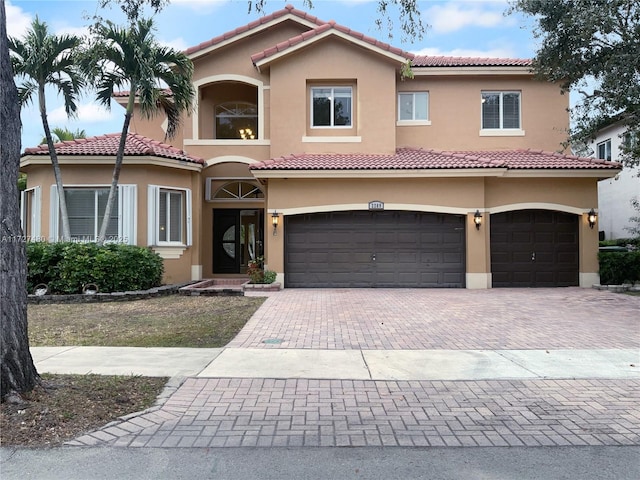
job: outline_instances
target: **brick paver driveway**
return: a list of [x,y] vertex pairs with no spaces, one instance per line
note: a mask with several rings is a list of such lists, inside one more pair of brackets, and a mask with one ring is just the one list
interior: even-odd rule
[[[573,445],[640,445],[640,380],[636,378],[538,379],[435,381],[338,380],[250,378],[188,378],[161,407],[138,414],[76,439],[70,445],[106,445],[138,447],[335,446],[550,446]],[[536,290],[286,290],[272,295],[228,347],[349,349],[638,349],[640,345],[640,297],[571,288]]]
[[[555,289],[502,289],[480,290],[441,289],[288,289],[271,296],[228,347],[342,349],[552,349],[640,348],[640,297],[580,288],[559,288]],[[280,339],[282,343],[269,343]]]

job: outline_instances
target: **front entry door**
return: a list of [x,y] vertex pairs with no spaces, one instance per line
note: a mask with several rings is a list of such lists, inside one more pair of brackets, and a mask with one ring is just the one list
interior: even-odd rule
[[256,209],[249,210],[231,209],[213,209],[213,273],[245,273],[249,261],[263,255],[263,211]]

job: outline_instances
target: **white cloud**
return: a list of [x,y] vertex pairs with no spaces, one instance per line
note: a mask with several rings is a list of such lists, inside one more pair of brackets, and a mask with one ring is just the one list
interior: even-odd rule
[[424,21],[432,26],[432,33],[449,33],[457,31],[469,26],[488,28],[499,26],[513,25],[513,19],[504,16],[504,4],[500,2],[452,2],[442,5],[436,5],[429,8],[422,14]]
[[442,50],[436,47],[429,47],[416,51],[411,52],[417,55],[442,56],[485,58],[514,58],[515,56],[513,50],[506,46],[504,47],[487,49],[483,50],[479,49],[473,49],[457,48],[449,50]]
[[178,51],[183,51],[187,49],[190,45],[183,37],[179,37],[171,40],[166,40],[158,39],[159,42],[162,46],[169,47]]
[[9,1],[5,5],[6,15],[7,35],[16,38],[22,38],[31,25],[32,18],[30,14],[26,13],[19,7],[12,5]]
[[228,3],[229,0],[172,0],[171,3],[173,5],[188,8],[194,11],[199,14],[209,14],[223,6]]
[[72,119],[68,119],[65,111],[64,106],[60,106],[49,112],[48,113],[48,120],[51,125],[63,125],[70,121],[84,124],[85,123],[92,124],[112,121],[114,118],[114,111],[108,111],[101,106],[94,103],[86,103],[78,105],[77,118]]

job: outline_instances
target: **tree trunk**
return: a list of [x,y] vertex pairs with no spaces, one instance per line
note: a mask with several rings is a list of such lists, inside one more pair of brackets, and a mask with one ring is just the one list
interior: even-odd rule
[[[60,217],[62,222],[62,240],[67,241],[71,241],[70,227],[68,218],[68,214],[61,173],[56,151],[48,122],[46,107],[44,81],[39,85],[39,108],[51,160],[58,193],[60,213]],[[60,239],[51,239],[55,242]]]
[[106,237],[106,233],[110,220],[111,213],[115,200],[124,154],[129,126],[133,113],[135,98],[136,83],[131,81],[131,90],[125,115],[119,146],[116,157],[116,160],[113,172],[111,184],[104,215],[98,236],[96,241],[98,245],[103,245]]
[[19,168],[21,141],[20,107],[9,56],[6,28],[5,1],[0,2],[0,176],[0,267],[0,319],[1,323],[0,368],[0,396],[3,400],[12,393],[22,393],[32,390],[40,380],[30,353],[27,326],[27,296],[26,287],[27,265],[25,241],[20,224],[19,205],[17,183]]

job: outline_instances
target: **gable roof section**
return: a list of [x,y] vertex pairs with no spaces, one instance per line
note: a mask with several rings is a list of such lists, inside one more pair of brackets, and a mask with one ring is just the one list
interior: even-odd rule
[[402,63],[413,58],[414,55],[399,48],[394,47],[387,43],[383,42],[338,24],[332,20],[262,51],[251,56],[251,61],[259,69],[274,60],[290,54],[300,49],[327,37],[332,36],[342,38],[352,43]]
[[[291,155],[253,164],[249,167],[257,177],[270,177],[269,171],[303,172],[326,172],[330,177],[332,172],[358,171],[362,173],[397,173],[415,171],[428,171],[434,173],[456,170],[463,176],[465,172],[470,173],[502,176],[511,171],[528,171],[571,172],[582,171],[584,175],[609,177],[614,175],[623,167],[618,163],[529,149],[494,151],[444,151],[432,149],[400,148],[393,154],[309,154]],[[592,175],[593,170],[600,172]]]
[[[54,147],[58,156],[106,156],[115,157],[118,149],[121,136],[120,132],[104,135],[56,143]],[[133,133],[128,133],[125,148],[125,157],[138,156],[152,156],[167,159],[204,165],[203,159],[189,155],[185,152],[170,145]],[[37,155],[49,156],[49,148],[45,143],[36,147],[26,148],[22,156]]]
[[287,5],[283,9],[273,12],[245,25],[222,34],[209,40],[187,49],[184,53],[192,60],[208,53],[213,50],[217,49],[236,41],[264,30],[274,25],[290,20],[310,28],[316,27],[327,23],[301,10],[295,8],[291,5]]

